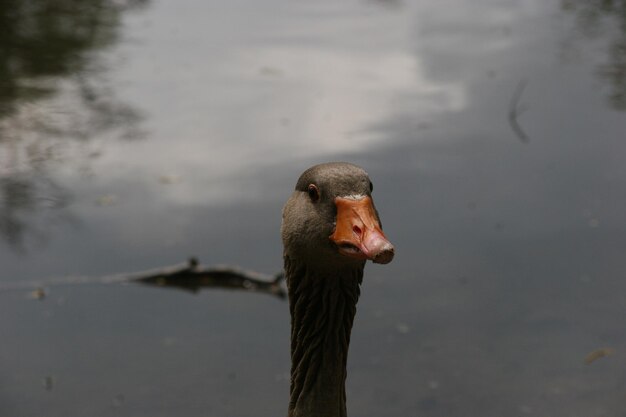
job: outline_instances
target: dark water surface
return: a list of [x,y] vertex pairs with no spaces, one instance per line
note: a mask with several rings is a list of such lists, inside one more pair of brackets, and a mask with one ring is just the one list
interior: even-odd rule
[[[397,246],[396,260],[388,266],[368,265],[351,345],[347,389],[351,416],[626,416],[626,140],[626,9],[621,1],[440,1],[364,0],[344,2],[219,1],[25,1],[0,3],[0,319],[0,416],[278,416],[287,414],[289,323],[287,302],[268,294],[207,289],[196,294],[129,284],[52,285],[49,281],[74,276],[100,277],[170,265],[196,254],[204,264],[233,264],[271,274],[281,270],[280,211],[301,170],[326,160],[349,160],[365,167],[375,182],[374,196],[388,236]],[[44,280],[45,299],[33,300],[29,288],[9,289],[33,280]],[[615,353],[586,365],[585,356],[603,347]]]

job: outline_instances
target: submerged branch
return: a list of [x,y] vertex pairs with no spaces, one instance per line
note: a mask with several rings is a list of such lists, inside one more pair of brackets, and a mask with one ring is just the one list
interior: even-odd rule
[[183,289],[196,292],[203,288],[215,288],[237,289],[249,291],[264,292],[283,298],[286,294],[281,284],[284,276],[282,272],[270,279],[266,276],[253,271],[247,271],[236,267],[220,266],[205,269],[198,266],[198,262],[195,258],[191,258],[185,267],[174,269],[168,269],[132,278],[132,281],[144,284]]
[[287,296],[282,284],[284,277],[283,272],[271,276],[231,266],[219,266],[204,268],[200,266],[196,258],[191,258],[186,264],[135,273],[122,273],[97,277],[75,276],[46,280],[40,280],[0,284],[0,292],[23,290],[30,290],[32,298],[44,299],[46,295],[44,288],[55,286],[71,286],[85,284],[118,284],[137,283],[162,287],[187,290],[195,293],[204,288],[216,288],[240,290],[265,293],[284,299]]
[[511,99],[509,106],[508,117],[509,123],[511,128],[520,141],[524,143],[529,143],[529,138],[518,122],[518,118],[527,108],[523,106],[520,106],[519,102],[526,86],[528,82],[526,79],[522,79],[518,84]]

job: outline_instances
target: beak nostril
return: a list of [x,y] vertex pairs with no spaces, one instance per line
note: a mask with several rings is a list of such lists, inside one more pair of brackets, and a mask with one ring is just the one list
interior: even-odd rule
[[357,225],[354,225],[353,228],[353,232],[358,235],[361,235],[362,231]]

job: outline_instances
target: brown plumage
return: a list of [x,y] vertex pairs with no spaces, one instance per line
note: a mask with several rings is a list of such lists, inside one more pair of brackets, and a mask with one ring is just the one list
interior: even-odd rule
[[291,356],[292,360],[289,417],[346,417],[345,383],[347,354],[365,263],[368,259],[378,263],[389,263],[393,258],[394,248],[383,234],[378,215],[371,198],[372,184],[366,172],[359,167],[346,163],[329,163],[313,166],[300,176],[294,192],[284,207],[281,232],[284,246],[284,263],[288,289],[292,324],[291,337]]

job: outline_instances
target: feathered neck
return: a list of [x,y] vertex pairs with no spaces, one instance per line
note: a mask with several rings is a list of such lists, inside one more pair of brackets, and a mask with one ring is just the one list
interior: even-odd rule
[[346,366],[349,342],[363,275],[363,265],[356,265],[341,271],[320,271],[295,262],[285,256],[285,269],[289,295],[291,319],[291,361],[292,359],[289,417],[346,417],[346,396],[345,392]]

